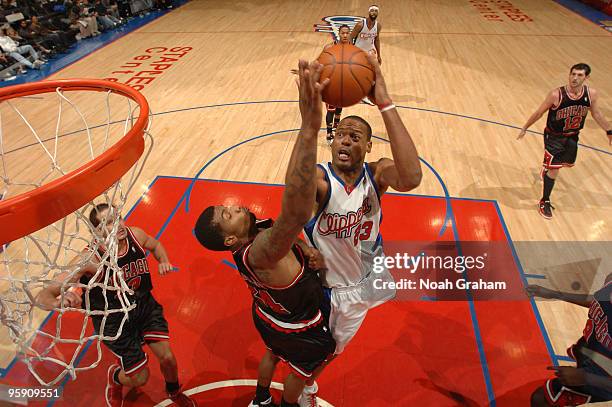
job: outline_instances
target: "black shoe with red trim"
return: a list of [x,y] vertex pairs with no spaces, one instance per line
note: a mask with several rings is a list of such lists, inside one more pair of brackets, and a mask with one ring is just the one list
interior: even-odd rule
[[122,391],[123,386],[115,381],[114,378],[115,372],[122,368],[117,364],[112,364],[109,368],[107,372],[107,383],[105,393],[105,398],[107,407],[123,407],[123,398]]
[[171,393],[168,394],[169,398],[174,402],[174,404],[180,407],[196,407],[198,406],[197,402],[179,390],[178,391]]
[[551,204],[549,200],[541,200],[539,203],[539,211],[540,215],[549,220],[552,219],[552,210],[555,209]]

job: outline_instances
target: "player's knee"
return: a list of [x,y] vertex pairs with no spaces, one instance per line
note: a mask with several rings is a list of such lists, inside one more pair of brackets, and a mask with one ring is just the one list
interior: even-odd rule
[[167,350],[169,351],[165,352],[159,356],[159,361],[160,365],[168,367],[175,366],[176,364],[176,359],[174,355],[171,350]]
[[147,383],[149,376],[149,369],[145,367],[145,368],[130,377],[130,380],[133,387],[139,387],[143,386]]
[[533,392],[531,396],[531,407],[544,407],[549,406],[549,405],[544,394],[544,390],[541,386]]

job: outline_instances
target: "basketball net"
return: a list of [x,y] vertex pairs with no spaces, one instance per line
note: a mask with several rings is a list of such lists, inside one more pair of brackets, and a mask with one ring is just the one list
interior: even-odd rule
[[[101,341],[111,341],[120,337],[129,312],[135,305],[128,295],[133,293],[125,283],[123,270],[117,265],[119,217],[153,147],[149,119],[139,135],[145,139],[145,152],[125,174],[115,181],[100,195],[78,204],[78,208],[60,219],[20,238],[0,246],[0,323],[0,338],[10,337],[19,357],[41,385],[53,386],[68,374],[74,380],[79,371],[95,368],[102,359]],[[142,106],[109,85],[109,89],[85,89],[69,84],[44,93],[30,92],[35,96],[11,97],[0,102],[0,199],[4,200],[46,186],[99,157],[132,129],[139,115],[151,116],[149,111],[141,112]],[[59,305],[45,318],[46,313],[37,304],[39,291],[50,285],[60,286]],[[90,222],[89,215],[94,206],[102,203],[109,204],[108,216],[113,222],[103,223],[107,229],[104,234]],[[106,296],[116,296],[120,307],[112,308],[106,300],[104,309],[91,309],[90,290],[100,287]],[[96,265],[95,273],[85,285],[77,278],[80,269],[91,263]],[[112,336],[105,336],[106,318],[122,316],[119,328]],[[83,295],[80,309],[64,306],[64,300],[69,292]],[[101,319],[100,333],[96,335],[88,321],[93,316]],[[97,355],[88,352],[86,360],[80,360],[89,347],[96,349]],[[0,228],[12,227],[0,215]]]

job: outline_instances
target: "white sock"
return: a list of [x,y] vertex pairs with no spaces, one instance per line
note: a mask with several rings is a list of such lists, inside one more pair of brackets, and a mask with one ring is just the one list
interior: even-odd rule
[[316,381],[310,386],[305,386],[303,392],[309,394],[317,393],[318,391],[318,386],[316,382]]

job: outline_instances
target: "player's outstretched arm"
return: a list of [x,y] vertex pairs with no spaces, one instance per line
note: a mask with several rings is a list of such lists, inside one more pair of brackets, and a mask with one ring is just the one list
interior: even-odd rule
[[523,138],[528,128],[541,118],[544,113],[552,107],[558,102],[560,97],[559,90],[555,89],[548,94],[544,101],[536,111],[530,116],[518,135],[517,140]]
[[[86,273],[95,273],[97,268],[95,264],[91,263],[87,263],[79,268],[76,272],[62,275],[54,281],[49,282],[47,286],[42,289],[35,297],[35,305],[40,308],[50,311],[63,305],[65,307],[77,308],[81,306],[82,301],[80,293],[82,289],[73,287],[65,291],[62,299],[61,294],[62,286],[77,282]],[[85,261],[87,255],[91,255],[90,250],[84,250],[82,253],[76,256],[70,261],[69,266],[74,266]]]
[[158,271],[161,276],[173,270],[173,266],[170,261],[165,249],[161,242],[149,235],[141,229],[136,227],[131,227],[132,232],[139,243],[144,249],[150,251],[158,262]]
[[567,293],[559,291],[549,289],[538,285],[530,285],[526,287],[526,289],[528,295],[533,297],[537,297],[551,299],[557,299],[563,301],[572,303],[581,306],[589,308],[593,299],[592,295],[585,294],[581,294]]
[[397,110],[393,104],[387,90],[385,80],[375,55],[368,54],[368,58],[375,70],[375,83],[372,98],[379,107],[390,141],[393,159],[383,158],[373,165],[374,177],[382,193],[390,186],[399,191],[408,191],[414,189],[420,184],[422,177],[422,171],[416,147]]
[[302,122],[301,128],[292,152],[285,179],[286,186],[283,195],[281,213],[272,227],[258,234],[249,252],[249,263],[256,268],[267,268],[272,267],[288,253],[304,225],[308,222],[314,205],[316,189],[316,162],[317,136],[322,120],[322,104],[321,93],[328,81],[319,82],[322,65],[315,61],[310,63],[300,60],[299,65],[298,81],[299,97],[299,105]]
[[609,140],[609,144],[612,145],[612,127],[609,122],[608,122],[599,108],[598,95],[597,91],[595,89],[589,88],[591,103],[590,109],[594,119],[603,130],[606,131]]

